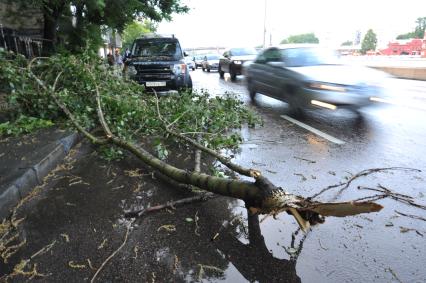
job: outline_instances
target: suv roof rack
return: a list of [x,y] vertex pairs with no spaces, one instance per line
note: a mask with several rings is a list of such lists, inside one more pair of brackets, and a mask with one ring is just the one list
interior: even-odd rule
[[149,33],[145,33],[147,34],[142,34],[139,38],[145,39],[146,38],[175,38],[175,35],[173,34],[163,34]]

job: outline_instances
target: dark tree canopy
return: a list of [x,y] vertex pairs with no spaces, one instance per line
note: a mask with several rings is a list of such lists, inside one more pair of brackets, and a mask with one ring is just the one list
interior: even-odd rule
[[375,50],[377,45],[377,37],[373,30],[371,29],[369,29],[364,37],[364,38],[361,45],[361,53],[364,54],[368,51],[373,50]]
[[[97,47],[101,42],[101,33],[102,29],[109,28],[122,32],[126,25],[132,22],[136,19],[149,19],[155,22],[159,22],[163,19],[170,20],[173,13],[184,13],[188,11],[188,7],[181,4],[181,0],[158,0],[154,1],[150,0],[31,0],[32,4],[41,9],[43,13],[44,23],[44,37],[46,40],[45,49],[45,53],[51,53],[60,41],[62,46],[71,51],[77,51],[85,48],[89,39]],[[28,0],[18,0],[22,3],[28,3]]]
[[316,37],[314,33],[304,33],[306,34],[301,34],[289,36],[287,39],[283,39],[281,42],[281,44],[294,43],[319,43],[319,39]]

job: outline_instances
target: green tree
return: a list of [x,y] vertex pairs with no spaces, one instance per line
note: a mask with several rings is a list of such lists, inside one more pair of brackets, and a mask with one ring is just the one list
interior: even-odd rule
[[426,17],[420,17],[416,19],[416,26],[413,32],[410,32],[398,35],[396,38],[397,39],[402,39],[419,38],[423,38],[426,30]]
[[342,46],[352,46],[353,44],[353,42],[348,40],[348,41],[343,42],[341,45]]
[[377,37],[373,30],[371,29],[369,29],[364,37],[364,38],[361,45],[361,53],[364,54],[368,51],[371,50],[375,50],[377,45]]
[[287,39],[283,39],[281,42],[281,44],[294,43],[319,43],[319,39],[316,37],[314,33],[304,33],[306,34],[301,34],[289,36]]
[[415,38],[423,38],[426,30],[426,17],[418,17],[416,21],[417,25],[415,29],[414,34]]
[[401,40],[413,38],[415,37],[414,32],[408,32],[410,33],[401,34],[396,37],[396,39]]
[[[158,0],[154,1],[138,0],[30,0],[32,5],[41,9],[43,13],[44,21],[44,53],[51,54],[59,42],[58,35],[61,39],[61,42],[65,48],[73,52],[86,47],[89,39],[97,45],[101,42],[101,28],[107,27],[122,33],[126,25],[139,18],[148,19],[158,22],[164,19],[170,20],[173,13],[184,13],[188,11],[188,7],[182,4],[180,0]],[[17,0],[22,3],[27,4],[29,0]]]
[[151,33],[156,31],[156,25],[151,22],[146,20],[143,23],[136,21],[129,23],[124,29],[122,33],[123,49],[128,48],[131,46],[134,40],[142,35],[147,33]]

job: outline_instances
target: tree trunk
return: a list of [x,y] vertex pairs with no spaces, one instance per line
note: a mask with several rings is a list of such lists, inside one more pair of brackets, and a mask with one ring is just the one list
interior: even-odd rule
[[44,42],[43,43],[43,51],[42,49],[43,56],[47,56],[51,55],[55,52],[55,48],[57,43],[57,34],[59,19],[63,12],[65,5],[64,1],[61,1],[55,4],[52,3],[48,4],[44,4],[43,9],[44,26],[43,31]]

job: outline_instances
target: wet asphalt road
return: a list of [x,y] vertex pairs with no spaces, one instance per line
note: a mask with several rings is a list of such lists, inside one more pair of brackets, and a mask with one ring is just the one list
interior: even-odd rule
[[[342,194],[331,193],[321,196],[322,200],[344,200],[355,199],[366,194],[358,190],[357,186],[375,187],[379,184],[392,190],[412,196],[419,202],[426,203],[426,160],[426,82],[394,79],[390,79],[383,84],[387,87],[388,102],[363,110],[360,116],[343,110],[334,112],[326,110],[307,111],[303,117],[292,117],[345,143],[336,144],[313,133],[282,117],[289,114],[287,104],[258,94],[255,104],[250,103],[242,76],[234,83],[227,78],[220,80],[217,73],[208,73],[197,70],[192,73],[196,88],[203,88],[217,95],[226,91],[239,94],[242,99],[263,117],[265,126],[259,129],[244,129],[244,142],[240,155],[235,159],[239,164],[259,168],[275,183],[281,185],[291,192],[309,196],[330,185],[335,184],[365,169],[391,167],[406,167],[419,169],[423,172],[398,171],[373,174],[357,180]],[[386,200],[379,202],[386,207],[379,213],[342,219],[331,218],[308,234],[296,266],[297,273],[303,282],[397,282],[426,282],[426,222],[397,216],[395,210],[425,216],[426,212],[394,201]],[[260,224],[267,246],[277,258],[284,258],[288,255],[282,247],[290,242],[290,232],[296,228],[287,216],[281,214],[278,221],[268,220]],[[414,228],[421,233],[404,232],[404,228]]]
[[[220,197],[204,203],[200,203],[148,215],[136,221],[123,248],[100,272],[96,282],[375,282],[426,282],[426,222],[398,215],[397,211],[426,218],[425,211],[389,199],[378,201],[385,207],[381,212],[345,218],[327,218],[325,223],[315,227],[307,234],[299,233],[295,221],[284,213],[276,218],[248,218],[242,202]],[[425,204],[426,111],[422,110],[426,103],[426,82],[392,80],[388,82],[395,105],[364,110],[361,117],[348,112],[309,111],[300,121],[345,143],[337,144],[313,133],[282,117],[288,111],[286,103],[260,96],[254,106],[249,102],[242,77],[234,83],[227,80],[220,80],[217,73],[207,73],[197,70],[191,73],[196,88],[203,88],[218,96],[226,91],[236,93],[264,118],[264,127],[243,129],[244,141],[234,160],[241,165],[259,169],[276,184],[302,196],[310,196],[328,186],[347,180],[351,175],[366,169],[389,167],[407,167],[419,169],[423,172],[400,170],[375,173],[356,180],[342,194],[332,191],[319,197],[324,201],[353,199],[374,193],[358,190],[357,186],[377,188],[378,184],[397,192],[413,196],[416,202]],[[152,177],[151,171],[133,157],[109,163],[101,159],[91,146],[83,141],[47,179],[39,195],[24,205],[18,215],[26,218],[20,225],[21,237],[28,241],[5,267],[0,264],[0,277],[22,259],[28,258],[47,245],[55,243],[49,251],[37,255],[31,262],[36,264],[39,272],[49,276],[36,279],[42,282],[88,282],[105,259],[122,244],[126,232],[123,210],[140,206],[144,207],[186,197],[189,193],[176,190]],[[193,154],[178,148],[178,155],[170,163],[192,165]],[[20,282],[25,278],[17,276],[13,281]],[[210,161],[203,160],[205,171]]]

